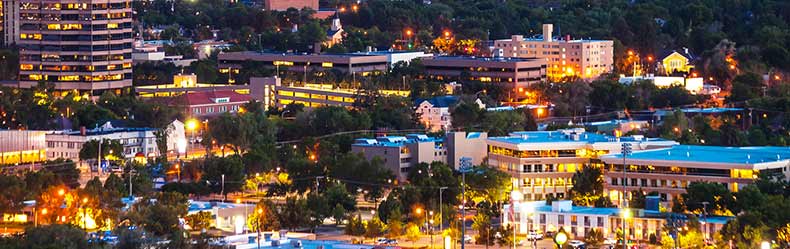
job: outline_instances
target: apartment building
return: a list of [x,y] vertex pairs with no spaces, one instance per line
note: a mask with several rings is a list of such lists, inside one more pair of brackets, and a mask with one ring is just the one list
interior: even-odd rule
[[[581,240],[592,230],[602,232],[605,238],[616,238],[618,232],[626,228],[629,240],[648,240],[651,234],[660,238],[661,233],[666,226],[667,218],[671,215],[678,217],[683,224],[687,221],[685,215],[659,212],[657,205],[646,209],[598,208],[594,207],[573,206],[571,200],[559,200],[547,205],[545,201],[516,202],[504,205],[503,212],[503,221],[505,225],[514,225],[518,234],[526,234],[531,230],[547,232],[556,232],[561,228],[572,238]],[[707,238],[712,238],[713,234],[723,228],[726,223],[735,217],[723,216],[708,216],[701,220],[701,229]]]
[[247,103],[253,98],[248,94],[242,94],[232,90],[217,90],[213,91],[199,91],[183,94],[171,99],[172,103],[182,105],[184,109],[183,113],[190,117],[205,118],[218,116],[224,113],[235,113],[240,111],[242,106]]
[[403,136],[384,136],[373,139],[367,138],[357,139],[352,145],[352,153],[362,153],[368,161],[377,158],[383,162],[385,168],[389,169],[401,180],[405,180],[411,167],[420,163],[442,162],[449,163],[451,167],[457,167],[461,157],[470,157],[474,165],[479,165],[485,157],[485,151],[480,149],[484,145],[487,133],[472,132],[468,133],[462,132],[452,132],[443,137],[432,137],[421,134],[414,134]]
[[20,6],[19,7],[20,1],[18,0],[2,0],[0,7],[2,15],[0,19],[0,22],[2,22],[3,42],[3,46],[8,46],[15,45],[19,40],[19,24],[20,18],[19,14]]
[[685,189],[690,183],[698,181],[719,183],[728,187],[730,191],[737,192],[745,186],[752,183],[761,174],[775,174],[783,176],[785,180],[790,179],[790,147],[731,147],[684,145],[677,145],[654,150],[637,151],[626,157],[627,173],[623,176],[623,155],[615,154],[599,157],[605,169],[605,189],[612,201],[618,201],[622,195],[623,186],[627,192],[626,199],[631,191],[658,192],[663,202],[670,202],[680,194],[685,193]]
[[[523,88],[529,85],[546,81],[546,77],[547,69],[545,61],[539,59],[519,58],[495,58],[479,57],[457,56],[438,56],[431,58],[424,58],[422,62],[425,68],[425,76],[432,79],[449,81],[461,79],[479,81],[494,84],[504,84],[513,90],[514,93],[513,98],[526,98],[526,93]],[[517,88],[522,88],[523,91],[516,91]]]
[[613,41],[607,40],[571,39],[569,35],[557,39],[552,36],[554,28],[552,24],[543,24],[542,28],[543,34],[532,38],[526,38],[521,35],[513,35],[510,39],[496,40],[493,47],[501,52],[501,56],[507,57],[544,59],[547,65],[546,74],[549,80],[554,81],[567,77],[578,77],[584,79],[593,79],[603,74],[611,72],[614,64]]
[[97,94],[104,90],[127,87],[132,85],[132,9],[130,0],[87,1],[66,0],[57,2],[38,0],[19,0],[19,53],[20,67],[18,84],[22,87],[32,87],[43,81],[53,83],[57,90],[78,90]]
[[[123,154],[126,159],[134,158],[139,155],[146,157],[151,157],[158,156],[162,153],[168,153],[159,151],[156,142],[155,129],[151,128],[137,128],[115,127],[109,122],[94,129],[88,129],[55,131],[45,135],[47,158],[51,159],[64,158],[64,159],[79,160],[79,152],[85,143],[92,140],[117,140],[124,148]],[[183,124],[177,120],[168,126],[168,151],[176,149],[178,141],[185,141],[184,129]]]
[[623,142],[631,143],[634,151],[667,147],[678,144],[677,142],[655,138],[647,138],[640,136],[618,137],[587,132],[582,128],[553,131],[539,131],[515,132],[505,137],[491,137],[487,139],[488,153],[488,164],[496,167],[511,174],[514,186],[522,193],[524,200],[542,200],[551,195],[558,198],[567,198],[567,192],[573,185],[573,174],[584,167],[603,167],[598,158],[604,155],[620,153]]
[[[427,99],[417,99],[415,102],[415,112],[419,118],[419,123],[429,130],[433,132],[444,130],[447,131],[452,127],[452,119],[450,109],[457,104],[460,99],[460,96],[440,96]],[[477,99],[476,98],[475,103],[480,109],[484,109],[485,107],[481,100]]]

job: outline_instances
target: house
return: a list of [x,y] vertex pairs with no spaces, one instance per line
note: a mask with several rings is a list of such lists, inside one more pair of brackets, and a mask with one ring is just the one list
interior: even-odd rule
[[[458,96],[440,96],[428,99],[416,99],[415,104],[416,108],[415,113],[419,116],[420,124],[422,124],[428,129],[433,132],[443,130],[449,130],[452,126],[451,114],[450,111],[451,107],[456,105],[461,98]],[[478,98],[475,102],[481,110],[486,107]]]
[[332,20],[332,24],[330,30],[327,31],[327,36],[326,41],[323,42],[323,45],[327,47],[331,47],[342,42],[343,40],[344,31],[341,23],[339,18],[337,17]]
[[238,112],[243,105],[251,100],[253,98],[248,94],[242,94],[232,90],[218,90],[216,91],[188,92],[177,97],[175,99],[178,103],[182,103],[185,110],[184,111],[188,116],[204,118],[206,117],[217,116],[223,113],[233,113]]
[[665,73],[666,75],[670,75],[674,73],[690,73],[694,67],[691,63],[695,57],[689,52],[688,48],[684,48],[681,50],[672,50],[664,51],[658,58],[660,63],[658,65],[659,71]]

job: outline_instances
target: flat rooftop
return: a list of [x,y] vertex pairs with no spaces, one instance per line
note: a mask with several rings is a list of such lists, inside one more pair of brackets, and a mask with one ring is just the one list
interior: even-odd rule
[[505,57],[487,57],[465,56],[435,56],[429,60],[443,61],[469,61],[492,62],[528,62],[540,60],[541,59],[535,58],[527,58]]
[[443,138],[432,137],[422,134],[410,134],[406,136],[383,136],[375,138],[376,139],[366,138],[356,139],[352,145],[356,146],[371,147],[400,147],[404,145],[409,144],[420,142],[444,142]]
[[[553,213],[561,213],[581,215],[613,216],[620,217],[624,209],[618,208],[602,208],[598,207],[574,206],[569,210],[558,212],[553,211],[552,206],[545,204],[545,201],[530,201],[526,202],[521,202],[520,205],[526,208],[531,206],[536,212]],[[663,212],[652,210],[644,210],[643,208],[642,212],[636,212],[633,214],[642,214],[638,218],[666,219],[670,213]],[[726,224],[729,220],[735,217],[723,216],[708,216],[706,222],[718,224]],[[509,204],[506,204],[506,210]],[[519,208],[518,204],[515,208]],[[680,216],[685,217],[685,214]]]
[[[536,131],[514,132],[506,137],[491,137],[489,140],[513,144],[542,143],[554,143],[571,142],[576,143],[583,142],[587,143],[610,142],[617,142],[618,138],[610,135],[606,135],[584,131],[584,129],[568,129],[570,130],[546,131]],[[635,142],[658,141],[670,141],[662,138],[646,138],[638,136],[619,137],[619,142]]]
[[[735,164],[751,164],[766,163],[788,161],[790,158],[790,147],[774,147],[770,146],[762,147],[734,147],[712,146],[688,145],[675,145],[675,146],[659,149],[639,151],[634,152],[626,159],[633,160],[658,161],[691,162],[704,163]],[[609,159],[622,159],[621,154],[611,154],[601,157],[602,160]]]

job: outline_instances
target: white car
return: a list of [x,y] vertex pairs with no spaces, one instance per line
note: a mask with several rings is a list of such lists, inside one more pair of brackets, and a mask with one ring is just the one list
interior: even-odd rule
[[567,244],[573,248],[585,248],[585,244],[586,245],[584,242],[577,240],[572,240]]
[[543,239],[544,236],[543,236],[542,232],[536,231],[530,231],[527,235],[527,240],[539,240]]
[[612,238],[608,238],[603,242],[605,246],[606,245],[615,245],[617,244],[617,240]]
[[375,244],[380,245],[386,245],[388,241],[388,239],[384,238],[377,238],[375,242]]
[[473,243],[473,239],[472,236],[468,235],[464,235],[464,236],[463,240],[465,244],[469,244]]

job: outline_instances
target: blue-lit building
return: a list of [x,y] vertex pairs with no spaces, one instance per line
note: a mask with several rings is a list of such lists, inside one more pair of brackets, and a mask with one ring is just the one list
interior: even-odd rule
[[631,144],[634,151],[670,147],[679,143],[669,140],[639,136],[618,137],[588,132],[583,129],[566,129],[568,130],[515,132],[506,137],[492,137],[487,139],[488,164],[507,172],[513,177],[513,184],[523,195],[523,200],[542,200],[550,196],[565,198],[567,192],[573,185],[572,177],[575,172],[585,167],[602,167],[599,157],[609,154],[621,152],[622,144],[627,142]]
[[752,182],[761,174],[772,174],[781,175],[786,179],[790,179],[790,147],[730,147],[686,145],[677,145],[671,147],[653,150],[636,151],[625,159],[625,164],[629,166],[624,180],[623,175],[623,159],[621,155],[615,154],[600,157],[600,161],[605,165],[605,187],[609,192],[609,196],[614,199],[619,196],[624,184],[627,192],[638,190],[649,192],[654,191],[659,192],[662,201],[669,202],[680,194],[685,193],[685,189],[691,182],[700,181],[720,183],[727,186],[730,191],[736,192]]

